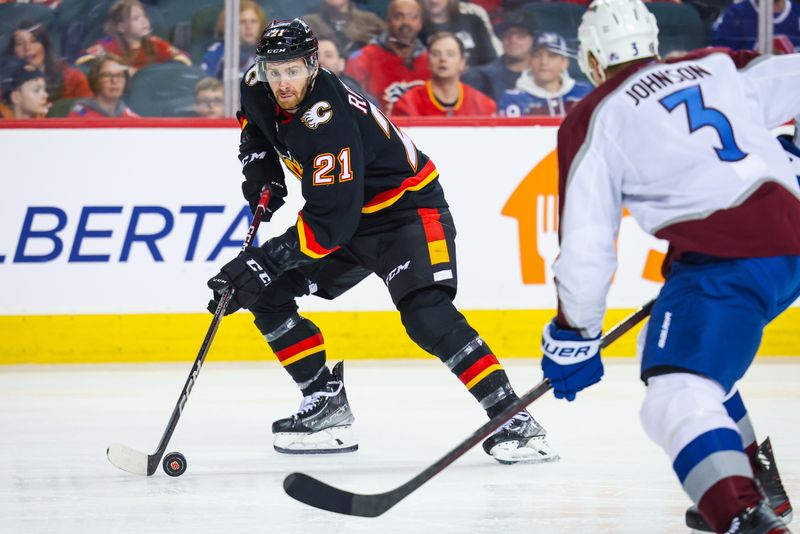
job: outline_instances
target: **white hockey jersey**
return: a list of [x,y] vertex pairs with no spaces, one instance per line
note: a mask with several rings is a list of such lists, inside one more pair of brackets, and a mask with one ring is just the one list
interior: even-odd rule
[[560,254],[554,265],[559,301],[559,321],[592,336],[600,333],[607,292],[617,265],[615,245],[624,206],[646,232],[671,242],[665,269],[687,252],[734,258],[800,254],[800,186],[784,152],[770,131],[800,113],[800,54],[758,57],[749,52],[731,52],[726,49],[703,49],[676,60],[641,62],[630,66],[599,87],[571,111],[558,133],[560,216]]

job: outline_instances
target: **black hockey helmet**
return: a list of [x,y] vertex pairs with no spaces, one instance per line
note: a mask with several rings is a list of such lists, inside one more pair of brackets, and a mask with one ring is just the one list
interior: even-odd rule
[[259,81],[266,82],[265,63],[272,63],[300,59],[304,60],[312,78],[315,75],[318,67],[318,41],[309,26],[299,17],[292,20],[274,20],[264,31],[256,46],[256,60],[258,77]]

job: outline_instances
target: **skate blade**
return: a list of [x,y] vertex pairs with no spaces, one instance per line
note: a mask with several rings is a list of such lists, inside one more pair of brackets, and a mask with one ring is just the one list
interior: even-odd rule
[[496,461],[502,464],[507,465],[522,463],[527,464],[532,464],[554,462],[560,460],[560,456],[554,452],[544,438],[533,438],[527,442],[525,446],[520,447],[518,441],[512,441],[501,443],[492,448],[490,454]]
[[353,452],[358,450],[358,443],[350,425],[331,427],[314,433],[279,433],[275,434],[273,446],[277,452],[285,454],[327,454]]

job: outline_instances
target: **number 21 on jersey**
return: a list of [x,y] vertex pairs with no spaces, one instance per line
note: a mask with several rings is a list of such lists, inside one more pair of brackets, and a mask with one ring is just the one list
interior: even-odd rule
[[340,182],[344,182],[352,180],[353,176],[352,172],[350,154],[350,147],[345,147],[340,152],[337,157],[330,153],[318,154],[314,159],[313,186],[330,185],[335,184],[336,178],[331,173],[336,167],[337,159],[341,166],[341,170],[338,177]]
[[705,106],[702,90],[699,85],[693,85],[670,94],[659,101],[666,110],[671,113],[679,106],[685,105],[690,134],[703,127],[708,126],[716,130],[722,144],[721,148],[713,147],[720,161],[735,162],[742,160],[748,155],[740,149],[736,142],[732,126],[726,115],[717,109]]

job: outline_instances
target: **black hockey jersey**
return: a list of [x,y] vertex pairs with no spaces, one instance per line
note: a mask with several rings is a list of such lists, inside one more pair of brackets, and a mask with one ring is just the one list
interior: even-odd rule
[[447,207],[434,163],[413,145],[413,141],[369,101],[340,82],[336,76],[321,68],[312,88],[294,114],[289,114],[277,107],[267,84],[257,81],[252,67],[242,79],[239,120],[241,127],[240,157],[247,182],[263,183],[284,175],[279,160],[302,182],[302,192],[305,202],[295,225],[282,235],[270,240],[268,250],[281,250],[278,267],[283,271],[323,257],[344,245],[358,232],[367,232],[382,212],[398,210]]

